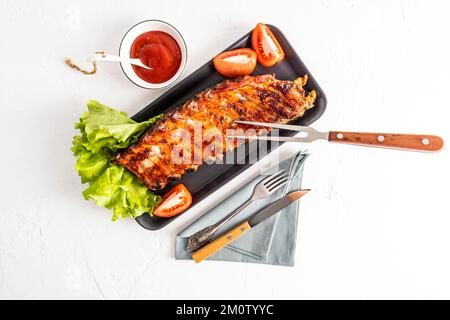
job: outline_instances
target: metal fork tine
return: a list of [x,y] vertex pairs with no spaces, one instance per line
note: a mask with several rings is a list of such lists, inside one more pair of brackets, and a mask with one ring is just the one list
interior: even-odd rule
[[289,181],[289,179],[286,180],[282,183],[276,186],[276,187],[269,190],[272,194],[279,190],[281,188],[285,186]]
[[274,179],[265,185],[266,187],[266,188],[270,189],[271,187],[275,185],[280,181],[286,179],[288,176],[288,174],[284,174],[280,176],[275,179]]
[[282,170],[270,176],[261,182],[261,184],[265,185],[266,183],[271,181],[274,178],[280,175],[281,174],[287,172],[284,170]]
[[241,124],[257,126],[273,128],[285,130],[295,131],[302,132],[313,133],[317,132],[314,128],[306,126],[290,125],[286,125],[274,123],[255,122],[253,121],[234,121],[234,123]]

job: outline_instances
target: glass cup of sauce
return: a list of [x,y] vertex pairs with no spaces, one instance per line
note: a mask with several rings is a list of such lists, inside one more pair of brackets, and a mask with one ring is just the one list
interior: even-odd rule
[[119,51],[120,56],[140,59],[143,63],[152,69],[146,69],[138,66],[127,64],[121,64],[122,69],[126,76],[136,85],[148,89],[162,89],[168,87],[177,81],[183,72],[185,68],[187,60],[187,48],[184,40],[179,31],[169,24],[159,20],[148,20],[139,23],[131,28],[125,35],[121,43]]

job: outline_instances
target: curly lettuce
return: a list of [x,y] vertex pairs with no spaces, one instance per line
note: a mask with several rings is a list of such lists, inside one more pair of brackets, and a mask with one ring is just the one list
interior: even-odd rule
[[129,118],[126,113],[117,111],[92,100],[88,102],[88,112],[84,113],[75,127],[81,133],[73,138],[72,152],[77,159],[75,169],[78,173],[83,184],[89,184],[83,192],[84,198],[88,200],[92,200],[98,205],[113,211],[113,221],[123,218],[131,217],[135,218],[147,213],[151,214],[161,200],[160,196],[154,194],[136,177],[124,168],[111,162],[114,153],[119,149],[125,148],[136,142],[144,131],[162,116],[158,116],[141,123],[138,123]]

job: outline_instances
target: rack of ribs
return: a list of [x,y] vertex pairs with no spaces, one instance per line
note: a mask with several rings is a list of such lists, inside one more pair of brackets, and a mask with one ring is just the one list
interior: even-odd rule
[[[115,162],[123,166],[142,180],[151,190],[162,190],[169,182],[179,180],[186,172],[197,171],[202,164],[219,159],[227,152],[236,148],[244,141],[232,139],[226,139],[226,135],[232,130],[238,130],[248,132],[251,126],[239,125],[233,122],[239,120],[284,124],[303,116],[304,112],[313,107],[317,94],[313,91],[306,93],[303,87],[307,81],[307,75],[294,81],[277,80],[273,75],[262,75],[258,76],[248,76],[238,79],[225,81],[198,94],[173,111],[167,113],[141,137],[137,143],[118,153],[115,157]],[[255,131],[250,131],[250,135],[255,135]]]

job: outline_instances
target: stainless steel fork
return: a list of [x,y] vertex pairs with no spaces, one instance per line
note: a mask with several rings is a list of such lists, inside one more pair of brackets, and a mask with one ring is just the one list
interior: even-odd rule
[[188,240],[187,247],[187,252],[192,252],[196,251],[205,245],[208,241],[212,239],[212,236],[228,222],[253,202],[267,197],[279,190],[289,182],[289,177],[285,170],[282,170],[263,180],[256,185],[252,196],[247,201],[221,220],[215,224],[205,228],[191,236]]

